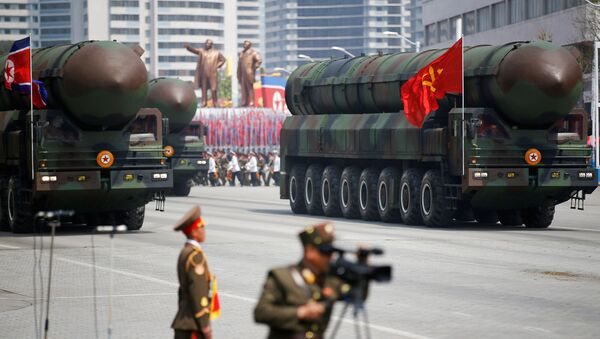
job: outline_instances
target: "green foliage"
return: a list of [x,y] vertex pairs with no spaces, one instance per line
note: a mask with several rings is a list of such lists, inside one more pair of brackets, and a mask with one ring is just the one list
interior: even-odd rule
[[232,76],[226,77],[222,72],[218,72],[218,90],[217,88],[219,98],[221,99],[228,100],[232,100]]

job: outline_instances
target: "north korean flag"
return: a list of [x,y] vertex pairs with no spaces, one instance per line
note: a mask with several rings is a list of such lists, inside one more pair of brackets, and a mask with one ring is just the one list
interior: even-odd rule
[[12,46],[4,66],[4,85],[6,89],[20,92],[26,94],[31,94],[33,89],[32,99],[34,107],[38,108],[42,108],[46,107],[47,97],[47,93],[43,83],[36,80],[32,81],[30,59],[30,37],[15,41]]

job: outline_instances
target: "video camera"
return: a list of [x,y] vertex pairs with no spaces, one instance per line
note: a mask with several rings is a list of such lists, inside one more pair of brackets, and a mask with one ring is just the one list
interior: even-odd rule
[[[372,265],[368,264],[367,260],[370,255],[383,255],[383,250],[379,248],[359,248],[354,251],[350,251],[335,247],[332,252],[337,253],[337,258],[330,264],[330,274],[337,276],[349,285],[351,289],[348,294],[353,295],[360,294],[361,299],[365,299],[366,289],[370,281],[385,282],[391,281],[392,273],[392,269],[390,265]],[[357,255],[357,261],[351,261],[345,258],[345,253],[352,253]]]

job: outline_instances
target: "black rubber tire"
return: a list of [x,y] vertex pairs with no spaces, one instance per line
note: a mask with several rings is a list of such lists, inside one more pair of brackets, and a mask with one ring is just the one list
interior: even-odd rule
[[420,208],[420,188],[422,177],[422,175],[420,171],[416,169],[409,169],[404,171],[400,179],[399,192],[399,211],[403,223],[407,225],[419,225],[423,223]]
[[7,183],[6,192],[7,190],[5,202],[7,207],[7,219],[10,230],[14,233],[31,233],[34,229],[32,211],[30,210],[31,202],[27,203],[26,204],[22,196],[23,191],[18,176],[11,176]]
[[123,222],[129,231],[138,230],[142,228],[144,220],[145,214],[145,206],[140,206],[124,212],[123,215]]
[[7,198],[7,189],[6,191],[7,183],[7,179],[4,177],[0,177],[0,231],[11,231],[8,223],[7,216],[7,204],[5,203]]
[[485,224],[496,224],[498,220],[498,215],[496,211],[495,210],[491,210],[476,208],[474,208],[473,211],[475,219],[478,223]]
[[550,226],[553,220],[555,212],[555,206],[540,206],[540,207],[525,209],[521,210],[521,215],[523,222],[527,228],[546,228]]
[[401,219],[398,204],[398,196],[400,177],[400,171],[392,167],[388,167],[383,170],[379,176],[377,186],[377,203],[378,213],[381,220],[388,223],[397,222]]
[[312,164],[307,168],[304,184],[304,199],[306,207],[307,212],[312,215],[323,215],[323,210],[321,204],[321,186],[322,181],[323,169],[322,165],[318,164]]
[[420,190],[420,201],[422,218],[426,226],[431,227],[448,227],[451,223],[454,212],[453,210],[447,208],[447,203],[445,195],[442,176],[439,170],[432,169],[427,171],[423,177]]
[[377,186],[379,175],[380,174],[378,169],[371,167],[363,170],[360,175],[358,187],[359,211],[362,219],[368,221],[374,221],[379,220],[379,214],[377,204]]
[[519,226],[523,224],[523,220],[522,219],[520,210],[512,209],[508,210],[498,210],[497,212],[498,218],[501,224],[505,226]]
[[304,214],[307,212],[306,207],[304,200],[304,185],[306,169],[306,166],[302,164],[297,164],[292,167],[290,174],[289,183],[289,196],[290,206],[294,214]]
[[356,166],[345,167],[340,178],[340,206],[343,216],[348,219],[355,219],[360,218],[358,195],[358,186],[361,170]]
[[191,180],[186,180],[188,181],[175,181],[174,184],[173,193],[174,191],[175,196],[181,196],[179,197],[189,196],[191,189],[192,184]]
[[323,172],[321,186],[321,203],[324,214],[328,217],[338,217],[342,215],[342,212],[340,206],[340,185],[341,171],[337,166],[331,165],[326,167]]

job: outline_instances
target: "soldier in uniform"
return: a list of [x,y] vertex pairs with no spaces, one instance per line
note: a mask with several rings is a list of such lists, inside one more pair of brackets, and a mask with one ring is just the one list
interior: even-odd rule
[[209,319],[210,313],[210,288],[211,276],[205,256],[200,245],[205,239],[205,224],[201,216],[199,207],[195,206],[180,219],[174,227],[174,231],[182,231],[188,240],[180,253],[177,266],[179,284],[178,297],[178,311],[171,326],[175,332],[174,339],[212,339],[212,332]]
[[274,269],[268,272],[267,279],[264,285],[262,293],[254,311],[255,321],[270,326],[269,339],[322,339],[329,322],[334,302],[339,299],[341,294],[346,292],[351,288],[338,278],[328,274],[331,257],[333,250],[334,229],[330,223],[324,223],[309,227],[299,234],[303,247],[303,256],[300,262],[294,265]]

